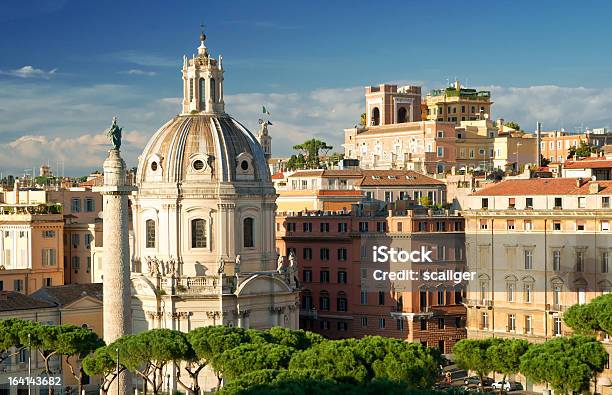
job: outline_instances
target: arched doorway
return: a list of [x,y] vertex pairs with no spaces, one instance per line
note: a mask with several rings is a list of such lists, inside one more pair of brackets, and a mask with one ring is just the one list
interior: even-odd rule
[[372,109],[371,124],[372,126],[376,126],[380,125],[380,111],[378,107],[374,107],[373,111]]
[[402,108],[399,108],[397,116],[397,122],[399,123],[403,123],[407,122],[407,111],[405,107],[400,107]]

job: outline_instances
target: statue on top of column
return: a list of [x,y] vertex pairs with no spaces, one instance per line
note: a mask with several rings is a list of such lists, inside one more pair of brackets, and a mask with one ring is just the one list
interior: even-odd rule
[[117,118],[116,115],[113,119],[111,126],[107,131],[107,135],[111,140],[113,147],[113,149],[118,150],[120,149],[122,136],[122,128],[118,126],[117,122]]

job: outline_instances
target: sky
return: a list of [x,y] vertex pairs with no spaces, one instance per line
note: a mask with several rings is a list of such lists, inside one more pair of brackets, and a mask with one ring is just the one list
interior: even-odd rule
[[115,115],[124,129],[122,152],[129,166],[134,166],[148,139],[160,126],[180,111],[182,56],[196,53],[200,24],[204,24],[210,53],[224,55],[226,111],[255,132],[262,105],[270,111],[273,156],[291,155],[293,146],[315,136],[342,152],[343,128],[355,126],[364,107],[363,87],[383,83],[417,84],[426,92],[456,79],[469,86],[493,91],[493,117],[516,121],[526,130],[533,130],[538,120],[548,129],[612,126],[612,25],[609,21],[612,3],[601,1],[448,1],[289,1],[156,1],[2,0],[0,8],[0,174],[19,174],[48,162],[57,174],[82,175],[100,168],[109,145],[104,133]]

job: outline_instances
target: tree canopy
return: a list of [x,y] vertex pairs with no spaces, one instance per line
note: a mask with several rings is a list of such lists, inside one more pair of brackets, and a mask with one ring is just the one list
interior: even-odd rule
[[347,339],[320,343],[294,356],[289,365],[289,370],[303,370],[318,371],[326,377],[335,381],[351,383],[365,383],[377,378],[403,381],[409,385],[422,388],[427,388],[434,384],[438,375],[438,370],[441,360],[439,353],[435,350],[426,348],[417,343],[411,343],[396,339],[374,336],[361,339]]
[[521,129],[520,125],[515,121],[509,120],[511,121],[508,121],[504,122],[504,126],[511,128],[515,130],[520,131]]
[[581,334],[594,335],[602,332],[612,336],[612,294],[606,294],[595,298],[586,304],[577,304],[572,306],[564,313],[563,318],[566,324],[572,328],[576,332]]
[[583,139],[577,147],[571,146],[569,152],[567,159],[571,159],[575,156],[580,157],[578,158],[588,157],[594,152],[596,151],[596,147],[584,141]]
[[536,383],[548,383],[554,390],[565,394],[575,391],[587,390],[591,379],[598,373],[602,372],[608,359],[608,355],[602,344],[592,337],[578,336],[559,337],[540,344],[533,344],[526,353],[522,356],[520,364],[520,372]]
[[[320,152],[324,151],[325,153],[333,148],[323,141],[315,138],[313,138],[300,144],[294,145],[293,149],[299,151],[303,158],[305,162],[303,168],[312,169],[320,168]],[[299,154],[296,158],[296,162],[299,158]]]
[[458,365],[463,369],[470,371],[474,371],[480,378],[482,386],[483,384],[483,380],[486,375],[495,370],[495,365],[493,360],[489,351],[490,348],[500,342],[500,339],[488,338],[486,339],[464,339],[457,342],[453,348],[453,354]]

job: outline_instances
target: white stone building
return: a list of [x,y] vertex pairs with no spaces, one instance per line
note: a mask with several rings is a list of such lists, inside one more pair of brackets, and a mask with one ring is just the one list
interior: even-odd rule
[[263,151],[255,136],[241,124],[224,112],[222,58],[215,59],[209,56],[203,33],[198,53],[191,58],[184,57],[182,113],[163,125],[151,138],[139,159],[136,181],[139,190],[132,197],[134,238],[132,283],[133,332],[156,328],[168,328],[188,331],[196,327],[219,324],[262,329],[278,326],[298,328],[298,291],[294,278],[295,264],[277,272],[274,219],[276,195]]

